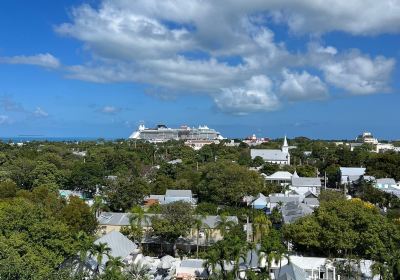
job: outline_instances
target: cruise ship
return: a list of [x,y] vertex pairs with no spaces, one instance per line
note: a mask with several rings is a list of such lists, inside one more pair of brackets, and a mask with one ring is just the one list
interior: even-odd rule
[[209,141],[216,140],[220,140],[225,139],[214,129],[212,129],[207,126],[200,126],[196,128],[194,127],[182,126],[179,128],[169,128],[165,125],[161,124],[158,125],[154,128],[147,128],[142,124],[138,126],[138,130],[132,133],[129,137],[131,139],[140,139],[155,143],[165,142],[169,140],[185,140],[183,141],[204,140]]

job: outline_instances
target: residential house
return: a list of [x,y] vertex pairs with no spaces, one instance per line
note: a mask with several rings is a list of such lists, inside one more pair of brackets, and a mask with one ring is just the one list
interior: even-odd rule
[[151,195],[147,197],[144,199],[146,207],[147,206],[149,206],[153,204],[166,204],[178,201],[182,201],[187,202],[193,205],[197,205],[197,200],[193,195],[191,190],[172,190],[168,189],[165,194],[166,195]]
[[396,188],[398,188],[398,186],[393,178],[379,178],[381,179],[376,179],[375,187],[379,189]]
[[322,184],[321,183],[321,179],[317,177],[296,177],[292,176],[291,184],[290,189],[294,191],[300,195],[305,195],[305,193],[310,192],[314,193],[315,195],[319,195],[321,188]]
[[319,206],[319,201],[317,195],[312,192],[309,191],[304,194],[304,196],[303,203],[308,206],[312,208]]
[[[315,280],[319,279],[330,280],[336,280],[341,279],[346,276],[341,273],[337,266],[339,263],[348,262],[348,260],[342,259],[331,259],[315,257],[308,257],[291,255],[287,258],[284,258],[278,262],[272,261],[271,264],[271,279],[288,280],[302,279],[305,280]],[[372,270],[373,261],[367,260],[362,260],[354,261],[352,269],[358,271],[359,279],[364,280],[378,280],[380,275],[373,275]]]
[[340,183],[343,185],[348,185],[353,184],[357,182],[365,175],[366,169],[367,168],[359,167],[340,167],[340,179],[341,177]]
[[269,194],[267,201],[267,209],[271,211],[276,207],[285,205],[286,203],[291,202],[301,202],[302,198],[301,196],[297,195],[287,195],[280,193]]
[[95,244],[106,243],[109,248],[111,249],[109,254],[103,256],[102,263],[98,264],[95,257],[91,256],[88,260],[88,263],[94,268],[100,265],[100,271],[104,271],[106,265],[109,259],[108,255],[115,258],[120,257],[126,265],[137,262],[141,256],[140,251],[135,243],[134,243],[118,231],[112,231],[101,237],[94,242]]
[[281,149],[251,149],[250,152],[251,158],[253,159],[258,156],[262,158],[265,162],[284,165],[290,165],[290,158],[289,147],[287,141],[286,136],[285,136],[283,145]]
[[292,201],[284,204],[281,208],[282,217],[285,224],[289,224],[296,221],[298,219],[307,215],[309,215],[313,213],[313,208],[304,203],[301,203],[296,201]]
[[261,193],[259,193],[257,197],[251,204],[252,208],[257,209],[263,209],[267,207],[268,202],[268,198]]
[[294,175],[287,171],[278,171],[268,176],[264,176],[266,181],[278,184],[289,184],[291,181],[293,176]]

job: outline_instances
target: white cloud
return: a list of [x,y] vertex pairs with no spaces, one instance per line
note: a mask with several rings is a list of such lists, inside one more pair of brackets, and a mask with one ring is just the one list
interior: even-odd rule
[[352,52],[345,55],[342,55],[323,62],[320,67],[324,73],[326,81],[337,87],[344,89],[353,94],[369,94],[380,93],[389,91],[389,86],[390,76],[395,66],[395,60],[386,58],[382,56],[378,56],[373,59],[358,52]]
[[48,68],[58,68],[60,67],[60,63],[58,59],[52,55],[48,53],[44,53],[46,54],[38,54],[30,56],[20,56],[4,57],[0,57],[0,63],[15,64],[21,64],[34,65],[43,67]]
[[[272,21],[286,24],[294,35],[310,33],[319,35],[332,31],[341,31],[358,35],[369,35],[400,32],[400,2],[388,0],[356,0],[352,1],[288,0],[248,0],[244,1],[228,0],[102,0],[94,8],[86,4],[71,9],[71,20],[56,27],[56,33],[81,40],[90,58],[84,64],[65,67],[66,77],[100,83],[121,82],[140,83],[155,88],[161,88],[160,92],[174,96],[178,94],[204,94],[212,97],[218,108],[226,112],[239,113],[274,110],[287,100],[294,101],[323,99],[328,96],[329,84],[355,94],[377,93],[388,90],[390,78],[396,61],[380,56],[373,58],[359,52],[340,52],[333,46],[311,45],[308,52],[290,52],[283,42],[278,42],[268,26]],[[2,58],[1,62],[33,64],[51,68],[61,67],[59,61],[50,54],[40,54],[35,56],[22,56]],[[310,75],[314,70],[322,72],[317,76]]]
[[277,0],[271,5],[275,6],[276,10],[274,14],[276,20],[286,23],[292,31],[305,33],[308,32],[321,34],[332,31],[342,31],[359,35],[372,35],[386,33],[400,33],[400,2],[391,0],[382,0],[378,1],[372,0],[356,0],[348,1],[326,0],[322,1],[316,0],[296,1],[298,0]]
[[107,105],[109,106],[105,106],[99,110],[101,111],[99,112],[106,114],[115,114],[121,111],[121,108],[116,108],[118,107]]
[[328,91],[327,86],[323,83],[319,77],[311,75],[308,72],[304,71],[301,73],[291,72],[285,69],[283,72],[283,76],[284,80],[280,86],[280,91],[281,95],[291,101],[308,100],[319,100],[324,99],[328,97]]
[[50,115],[40,107],[37,107],[35,111],[33,112],[34,116],[42,118],[47,117]]
[[[290,53],[282,42],[276,42],[272,31],[267,28],[269,16],[285,23],[295,32],[306,32],[321,33],[333,30],[342,30],[353,33],[393,32],[392,27],[382,16],[379,23],[374,20],[365,22],[365,14],[371,15],[374,9],[369,7],[360,9],[361,1],[349,2],[339,4],[334,1],[269,1],[251,0],[247,1],[175,0],[156,1],[152,0],[103,0],[97,9],[84,4],[72,10],[72,22],[62,24],[55,29],[58,33],[81,40],[93,55],[93,60],[83,65],[69,66],[68,77],[96,82],[136,82],[169,89],[174,95],[178,92],[211,95],[220,109],[231,112],[235,110],[242,113],[246,111],[271,110],[278,106],[281,97],[293,101],[322,99],[327,97],[328,88],[321,78],[304,71],[298,73],[285,70],[294,67],[314,67],[321,70],[329,83],[354,93],[374,93],[386,89],[393,63],[390,59],[380,58],[370,59],[360,53],[357,58],[340,54],[336,48],[329,46],[311,45],[309,53]],[[270,85],[261,89],[255,85],[254,77],[267,77]],[[388,6],[388,2],[374,2],[369,4],[379,10]],[[280,95],[271,94],[272,89],[280,87]],[[234,64],[225,63],[226,59],[237,60]],[[397,18],[396,14],[389,13],[389,18]],[[272,81],[284,80],[279,86]]]
[[216,94],[214,98],[216,105],[223,111],[238,114],[244,114],[255,111],[269,111],[276,110],[280,105],[277,97],[273,92],[271,79],[263,75],[250,77],[252,78],[246,82],[244,86],[240,87],[223,88],[220,94]]

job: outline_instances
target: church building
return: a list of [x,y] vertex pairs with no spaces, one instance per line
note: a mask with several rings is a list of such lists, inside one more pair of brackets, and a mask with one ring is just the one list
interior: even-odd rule
[[281,149],[250,149],[251,157],[253,159],[258,156],[260,156],[265,162],[284,165],[290,165],[290,157],[289,148],[286,136],[285,135],[283,145]]

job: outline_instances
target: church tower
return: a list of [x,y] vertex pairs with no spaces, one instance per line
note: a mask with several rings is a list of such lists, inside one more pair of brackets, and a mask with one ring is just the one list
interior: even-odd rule
[[286,136],[285,134],[284,141],[282,148],[282,152],[288,154],[289,152],[289,148]]

